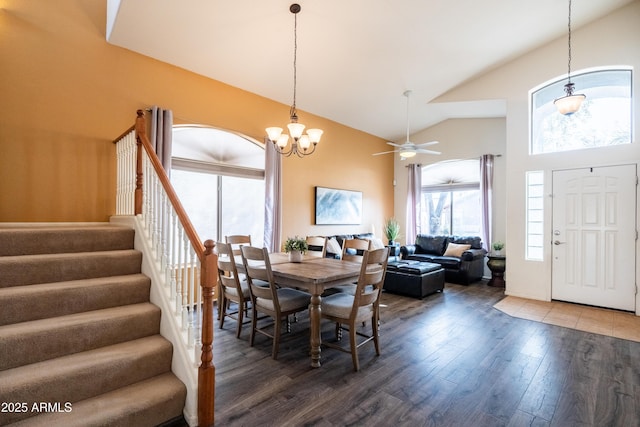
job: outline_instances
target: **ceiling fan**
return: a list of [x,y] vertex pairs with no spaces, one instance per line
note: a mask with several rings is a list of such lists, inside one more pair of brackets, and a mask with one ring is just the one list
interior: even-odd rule
[[417,154],[432,154],[437,155],[441,154],[440,152],[426,149],[424,147],[440,143],[437,141],[433,141],[424,143],[416,144],[409,140],[410,131],[409,128],[409,100],[411,93],[409,89],[402,94],[407,98],[407,120],[406,141],[402,144],[397,144],[393,142],[387,142],[387,144],[396,147],[395,150],[376,153],[372,155],[379,155],[393,153],[400,153],[401,160],[413,157]]

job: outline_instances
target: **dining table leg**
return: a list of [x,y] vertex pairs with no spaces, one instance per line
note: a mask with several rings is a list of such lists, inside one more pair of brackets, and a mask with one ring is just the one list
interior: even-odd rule
[[311,367],[318,368],[321,366],[320,360],[321,356],[321,336],[320,332],[321,310],[321,295],[317,292],[313,292],[310,301],[309,309],[310,323],[310,335],[311,357]]

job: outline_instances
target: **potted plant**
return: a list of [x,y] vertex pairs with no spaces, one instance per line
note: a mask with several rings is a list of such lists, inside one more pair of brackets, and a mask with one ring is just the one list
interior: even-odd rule
[[500,241],[495,241],[497,242],[493,242],[492,247],[493,251],[493,255],[500,256],[502,255],[505,244],[504,243]]
[[298,236],[292,237],[294,238],[289,237],[286,239],[284,247],[285,252],[289,254],[289,260],[292,262],[301,262],[303,255],[308,249],[308,245],[305,239]]
[[395,240],[399,235],[400,230],[400,226],[398,222],[395,218],[390,218],[385,221],[383,231],[389,242],[389,246],[395,246]]

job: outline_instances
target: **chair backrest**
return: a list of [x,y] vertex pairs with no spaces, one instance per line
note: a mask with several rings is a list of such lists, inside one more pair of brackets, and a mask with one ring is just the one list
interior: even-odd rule
[[267,248],[260,248],[242,245],[240,248],[246,275],[253,301],[257,299],[272,300],[274,310],[279,310],[279,306],[275,283],[273,279],[273,276]]
[[[353,238],[355,239],[345,239],[343,243],[342,254],[341,259],[347,261],[352,261],[361,262],[363,257],[364,251],[370,250],[371,246],[371,240],[359,239]],[[349,251],[348,249],[352,249],[354,251]],[[355,251],[355,254],[349,253]]]
[[218,275],[222,293],[223,292],[227,292],[227,289],[233,289],[240,298],[243,294],[238,274],[236,263],[231,245],[226,243],[217,242],[215,246],[218,256]]
[[385,247],[380,249],[365,251],[362,258],[362,264],[354,297],[354,303],[351,316],[355,316],[360,308],[365,306],[378,304],[384,282],[389,254],[389,248]]
[[231,245],[234,255],[239,255],[241,254],[240,250],[240,246],[245,245],[251,246],[251,235],[230,235],[225,237],[225,242]]
[[326,252],[327,238],[319,236],[307,236],[306,241],[309,247],[308,254],[312,256],[325,258]]

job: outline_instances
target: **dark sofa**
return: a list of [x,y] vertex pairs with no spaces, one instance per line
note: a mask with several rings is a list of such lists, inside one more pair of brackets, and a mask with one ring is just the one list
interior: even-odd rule
[[[419,234],[414,245],[408,245],[400,247],[401,258],[405,260],[413,260],[429,262],[440,264],[445,270],[445,280],[448,282],[467,285],[481,279],[484,273],[485,257],[487,253],[482,247],[481,238],[476,236],[464,236],[430,235]],[[461,253],[460,257],[454,256],[443,256],[450,242],[459,245],[470,245],[470,248]]]

